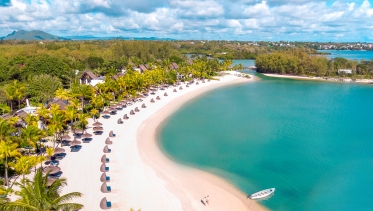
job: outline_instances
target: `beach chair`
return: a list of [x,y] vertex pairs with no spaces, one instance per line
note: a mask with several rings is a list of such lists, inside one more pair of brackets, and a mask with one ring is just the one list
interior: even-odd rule
[[107,207],[110,208],[111,208],[112,205],[110,201],[107,201],[106,204]]
[[111,186],[107,186],[107,191],[110,192],[111,192]]
[[109,171],[109,167],[107,166],[105,166],[105,170],[108,171]]

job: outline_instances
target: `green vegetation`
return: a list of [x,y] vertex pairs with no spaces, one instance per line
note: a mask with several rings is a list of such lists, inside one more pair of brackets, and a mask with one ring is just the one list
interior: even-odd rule
[[62,211],[66,211],[75,210],[83,208],[83,205],[69,202],[73,199],[82,196],[82,194],[78,192],[74,192],[63,195],[60,195],[61,189],[62,188],[67,185],[66,179],[57,179],[48,186],[48,178],[49,174],[43,175],[42,170],[38,169],[35,174],[33,181],[28,181],[23,184],[17,184],[20,186],[21,190],[15,193],[21,198],[13,202],[7,202],[0,205],[0,209],[6,210],[21,211],[29,211],[33,210],[38,211],[47,211],[51,210]]
[[[373,61],[363,61],[359,62],[341,58],[337,58],[329,60],[326,57],[318,55],[314,55],[311,51],[296,49],[290,49],[292,50],[279,51],[268,54],[263,54],[258,56],[255,63],[258,72],[265,73],[288,74],[292,75],[315,76],[324,77],[347,76],[354,78],[358,76],[366,78],[371,78],[373,75]],[[338,73],[338,69],[347,69],[352,70],[352,74]]]

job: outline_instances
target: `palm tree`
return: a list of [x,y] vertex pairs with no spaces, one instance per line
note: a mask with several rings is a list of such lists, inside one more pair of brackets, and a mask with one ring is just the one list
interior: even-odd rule
[[62,99],[62,100],[66,100],[70,99],[70,95],[68,91],[63,89],[64,88],[61,88],[57,89],[55,93],[56,97]]
[[1,103],[0,104],[0,115],[8,113],[12,112],[11,111],[9,106],[5,104]]
[[84,205],[76,203],[68,202],[75,198],[82,197],[82,194],[78,192],[73,192],[60,196],[61,188],[67,185],[66,179],[59,179],[55,180],[52,184],[48,186],[48,178],[49,174],[43,175],[42,169],[38,169],[35,174],[33,180],[24,184],[17,183],[21,190],[15,194],[19,195],[19,199],[13,202],[7,202],[1,205],[0,204],[0,209],[4,210],[23,211],[48,211],[52,210],[59,211],[66,211],[82,209]]
[[11,157],[20,156],[20,154],[18,150],[17,151],[18,144],[14,143],[13,143],[10,141],[6,141],[2,140],[1,142],[0,140],[0,156],[3,160],[5,157],[5,185],[8,186],[9,186],[8,181],[8,159]]
[[48,109],[42,104],[41,104],[39,108],[36,110],[36,114],[38,114],[39,118],[39,120],[43,122],[43,130],[44,130],[50,117],[50,113]]
[[29,126],[23,129],[22,130],[22,136],[27,142],[29,146],[35,147],[38,149],[37,141],[41,139],[44,135],[44,132],[37,127],[33,125],[29,125]]
[[14,132],[17,130],[6,120],[1,118],[0,119],[0,140],[4,140]]
[[46,149],[46,153],[49,158],[51,158],[53,156],[54,152],[54,148],[50,147],[47,147]]
[[17,172],[22,174],[23,179],[21,180],[24,185],[25,183],[25,175],[30,173],[29,169],[36,165],[36,160],[34,156],[22,156],[18,158],[17,157],[16,162],[12,166]]
[[90,114],[92,117],[95,122],[95,117],[98,113],[99,111],[95,108],[94,108],[90,110]]

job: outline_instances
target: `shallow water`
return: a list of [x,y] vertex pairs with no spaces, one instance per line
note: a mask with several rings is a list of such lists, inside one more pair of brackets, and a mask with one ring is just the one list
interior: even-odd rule
[[259,202],[274,210],[373,210],[373,153],[373,111],[373,86],[342,83],[332,83],[274,78],[259,76],[263,79],[257,82],[223,88],[210,92],[187,104],[168,119],[160,132],[161,145],[165,152],[179,162],[210,171],[228,179],[240,189],[248,194],[267,188],[276,187],[276,192],[272,198]]

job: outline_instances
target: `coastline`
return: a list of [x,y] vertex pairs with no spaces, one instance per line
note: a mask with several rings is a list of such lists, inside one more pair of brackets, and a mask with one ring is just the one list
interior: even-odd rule
[[[140,209],[144,211],[151,210],[244,210],[267,210],[254,201],[247,199],[245,194],[223,179],[212,174],[176,163],[167,157],[160,149],[157,141],[158,129],[167,118],[187,101],[211,90],[225,86],[233,85],[258,80],[254,75],[251,79],[242,78],[232,75],[221,76],[219,81],[204,82],[199,85],[194,84],[187,88],[183,85],[183,91],[176,88],[178,92],[173,92],[174,87],[157,91],[155,95],[145,98],[143,102],[138,102],[119,111],[109,119],[99,118],[99,122],[103,123],[104,133],[100,135],[93,135],[93,140],[89,143],[82,143],[82,149],[78,152],[70,152],[69,147],[64,147],[67,155],[59,164],[63,172],[62,177],[67,178],[68,185],[63,190],[62,194],[74,191],[82,192],[84,196],[73,201],[84,205],[83,210],[100,210],[100,201],[105,197],[112,202],[112,210],[136,210]],[[102,193],[101,188],[103,183],[99,180],[102,174],[101,167],[101,158],[104,154],[105,140],[112,129],[117,136],[109,139],[114,143],[108,147],[112,150],[105,155],[111,160],[105,165],[110,168],[106,175],[111,177],[107,184],[112,190],[108,193]],[[123,124],[117,124],[117,119],[135,108],[139,106],[140,112],[130,115],[128,120],[124,120]],[[205,195],[210,195],[210,204],[205,206],[200,201]],[[87,132],[92,133],[92,126],[93,120],[89,119]],[[162,98],[154,103],[150,103],[150,98],[154,98],[158,95]],[[144,102],[147,108],[140,108]],[[163,96],[164,92],[168,92],[168,97]]]
[[[145,141],[139,141],[139,149],[145,162],[152,167],[161,178],[166,181],[166,187],[175,194],[177,198],[181,201],[183,210],[267,210],[254,201],[246,198],[246,194],[240,191],[226,180],[215,175],[192,167],[185,166],[174,161],[162,151],[159,145],[159,131],[170,116],[188,101],[201,95],[209,91],[226,86],[249,82],[248,78],[238,81],[216,84],[197,89],[192,92],[183,95],[175,99],[144,122],[140,127],[137,134],[138,140],[147,140]],[[209,205],[205,206],[198,200],[209,194],[211,201]],[[253,77],[250,81],[258,80]]]
[[352,81],[352,79],[350,78],[345,78],[342,80],[340,80],[336,78],[317,77],[298,76],[290,75],[273,74],[263,73],[259,73],[261,74],[270,77],[285,78],[303,80],[315,80],[320,81],[335,82],[339,82],[356,83],[369,84],[373,84],[373,79],[356,79],[356,81]]

